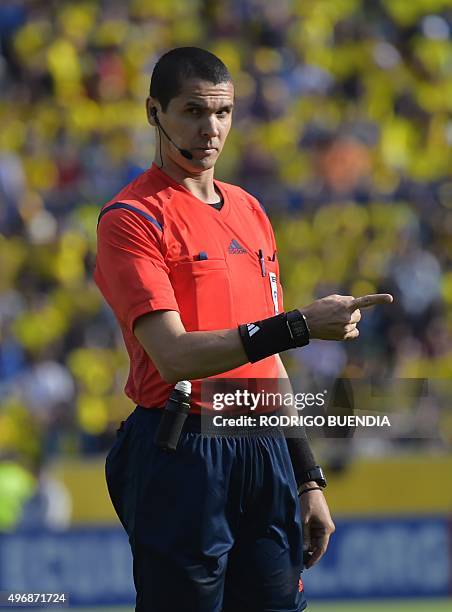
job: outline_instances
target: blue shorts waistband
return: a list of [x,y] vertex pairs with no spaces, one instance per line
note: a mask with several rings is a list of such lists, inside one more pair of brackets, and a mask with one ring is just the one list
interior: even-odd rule
[[[197,433],[205,435],[224,436],[241,436],[264,435],[278,437],[284,437],[283,431],[279,425],[275,424],[261,423],[261,417],[277,417],[279,413],[275,412],[242,415],[238,414],[214,412],[206,412],[201,414],[195,413],[189,413],[183,425],[183,432]],[[135,410],[141,417],[160,420],[164,407],[148,408],[137,405]],[[241,421],[239,417],[243,417]]]

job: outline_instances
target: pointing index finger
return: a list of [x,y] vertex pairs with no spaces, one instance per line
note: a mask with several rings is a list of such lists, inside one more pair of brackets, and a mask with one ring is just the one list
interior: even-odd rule
[[355,298],[348,309],[352,312],[360,308],[365,308],[377,305],[393,303],[393,296],[390,294],[371,294]]

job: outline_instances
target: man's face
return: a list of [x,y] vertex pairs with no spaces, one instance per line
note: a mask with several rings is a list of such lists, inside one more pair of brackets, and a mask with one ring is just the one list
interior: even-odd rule
[[[193,173],[201,172],[214,166],[222,150],[231,126],[234,92],[233,83],[227,82],[216,84],[196,78],[184,80],[182,91],[178,96],[172,99],[168,105],[166,112],[162,111],[158,102],[148,98],[148,118],[150,107],[156,106],[159,120],[165,130],[178,147],[188,150],[194,157],[190,160],[184,158],[167,139],[162,132],[161,141],[163,159],[168,157],[178,165]],[[154,124],[151,118],[150,123]]]

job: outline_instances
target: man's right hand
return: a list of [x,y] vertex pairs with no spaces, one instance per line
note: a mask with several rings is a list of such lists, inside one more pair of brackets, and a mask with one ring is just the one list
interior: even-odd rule
[[319,299],[305,307],[299,309],[305,315],[312,339],[337,340],[344,340],[357,338],[359,334],[357,325],[361,318],[361,314],[360,309],[382,304],[388,304],[393,302],[393,297],[389,294],[373,294],[355,298],[352,296],[332,295]]

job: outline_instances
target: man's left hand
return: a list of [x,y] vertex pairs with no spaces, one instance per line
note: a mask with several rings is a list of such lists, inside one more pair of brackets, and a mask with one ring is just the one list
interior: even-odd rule
[[[318,490],[314,490],[300,495],[301,512],[303,524],[303,528],[304,550],[310,552],[310,557],[305,566],[308,569],[317,563],[325,553],[327,549],[330,537],[335,532],[335,526],[332,520],[328,506],[322,491]],[[306,483],[305,489],[319,486],[315,483]]]

